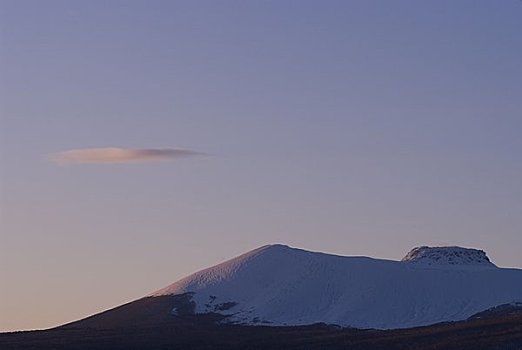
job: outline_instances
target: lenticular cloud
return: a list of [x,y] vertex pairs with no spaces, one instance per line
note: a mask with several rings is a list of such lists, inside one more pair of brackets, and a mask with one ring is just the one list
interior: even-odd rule
[[174,149],[170,148],[160,149],[132,149],[111,147],[109,148],[96,148],[74,149],[52,154],[50,158],[55,162],[60,164],[67,163],[126,163],[133,162],[156,161],[162,161],[173,160],[178,158],[203,155],[203,153],[182,149]]

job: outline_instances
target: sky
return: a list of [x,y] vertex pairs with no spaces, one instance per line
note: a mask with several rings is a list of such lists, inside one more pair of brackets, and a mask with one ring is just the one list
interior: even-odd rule
[[271,242],[342,255],[360,255],[399,260],[413,247],[455,245],[484,249],[496,265],[522,268],[522,2],[517,0],[347,1],[265,0],[181,1],[54,1],[0,0],[0,331],[46,328],[68,322],[141,297],[191,273]]

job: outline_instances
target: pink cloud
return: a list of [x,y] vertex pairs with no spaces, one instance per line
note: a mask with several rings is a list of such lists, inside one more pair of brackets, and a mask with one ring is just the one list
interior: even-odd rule
[[169,148],[161,149],[134,149],[110,147],[108,148],[96,148],[74,149],[52,154],[49,158],[57,163],[63,164],[64,163],[125,163],[134,162],[157,161],[164,161],[193,156],[204,155],[203,153],[182,149],[173,149]]

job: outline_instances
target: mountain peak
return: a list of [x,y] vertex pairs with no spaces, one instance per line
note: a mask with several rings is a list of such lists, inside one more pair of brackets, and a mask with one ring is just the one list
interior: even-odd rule
[[[229,322],[242,324],[279,325],[306,325],[320,322],[355,328],[402,328],[426,325],[447,321],[464,320],[474,314],[495,306],[522,300],[522,270],[497,268],[489,260],[483,251],[456,247],[419,247],[412,250],[401,262],[357,256],[342,256],[310,251],[278,244],[263,246],[211,267],[194,273],[150,295],[153,296],[180,295],[187,300],[180,308],[190,307],[196,314],[221,314]],[[176,306],[171,312],[176,315],[183,311]]]
[[402,260],[404,262],[424,266],[463,266],[486,267],[497,267],[489,259],[484,251],[476,249],[459,247],[457,246],[435,247],[422,246],[411,249]]

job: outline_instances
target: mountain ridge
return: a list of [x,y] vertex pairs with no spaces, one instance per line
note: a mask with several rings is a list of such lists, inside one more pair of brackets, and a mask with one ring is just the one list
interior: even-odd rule
[[[155,296],[147,296],[89,317],[48,330],[7,333],[0,333],[0,349],[78,350],[97,349],[118,350],[142,348],[160,350],[173,348],[201,350],[206,349],[268,350],[287,349],[327,349],[388,350],[392,349],[415,350],[480,350],[519,349],[522,344],[522,302],[513,300],[519,298],[522,278],[520,269],[487,268],[477,267],[456,268],[452,265],[443,264],[438,268],[404,262],[358,257],[345,257],[276,245],[260,247],[223,263],[195,273],[163,289]],[[360,315],[375,326],[359,327],[349,319],[339,326],[327,320],[328,313],[315,315],[327,321],[312,322],[301,325],[284,325],[280,323],[243,322],[235,316],[249,315],[242,302],[262,308],[272,305],[262,303],[264,292],[278,293],[278,283],[282,283],[281,276],[286,277],[289,265],[296,274],[294,280],[304,283],[293,290],[294,306],[302,306],[299,292],[311,293],[321,304],[321,296],[336,290],[335,280],[350,297],[361,304],[357,311],[344,298],[342,303],[329,305],[333,311],[348,310],[348,315]],[[385,308],[386,302],[393,304],[395,299],[410,301],[419,315],[427,311],[427,318],[417,318],[412,321],[433,321],[433,312],[442,310],[453,314],[441,314],[448,319],[427,326],[381,330],[378,322],[388,321],[386,310],[372,309],[370,305],[377,304]],[[260,283],[251,287],[245,301],[238,298],[237,290],[221,287],[232,284],[239,288],[244,282],[245,275]],[[362,285],[354,284],[345,285],[347,276],[352,283],[363,276],[367,279],[363,294],[357,295]],[[372,291],[371,286],[383,291],[388,300],[379,299]],[[205,300],[210,288],[214,288],[213,292],[228,292],[214,295],[211,303]],[[467,293],[455,295],[450,283],[455,283]],[[439,294],[441,298],[433,305],[421,304]],[[408,314],[392,308],[397,321]],[[284,308],[278,311],[295,316],[295,310]],[[257,270],[268,274],[264,275],[251,274]],[[463,316],[477,308],[482,311]],[[274,262],[267,271],[266,261]],[[350,276],[339,275],[340,272],[351,272]],[[316,291],[305,289],[315,284]],[[416,291],[420,293],[408,296],[407,292]],[[375,268],[383,270],[375,277]],[[415,299],[424,294],[428,299]],[[320,275],[326,278],[317,283]],[[293,287],[291,283],[281,288]],[[400,290],[401,282],[406,289]],[[456,315],[463,319],[455,321]],[[198,305],[201,301],[209,303]]]
[[[244,324],[287,325],[303,325],[321,322],[347,327],[389,329],[421,326],[442,322],[463,320],[476,313],[501,304],[522,301],[522,270],[498,268],[491,263],[483,251],[457,247],[418,247],[413,260],[401,261],[335,255],[294,248],[280,244],[263,246],[219,264],[192,274],[151,294],[155,296],[191,293],[196,313],[218,313],[226,316],[229,322]],[[419,263],[426,257],[442,251],[455,258],[455,253],[466,253],[462,264],[452,263],[431,264]],[[477,265],[470,264],[469,256],[482,258],[476,261],[472,259]]]

